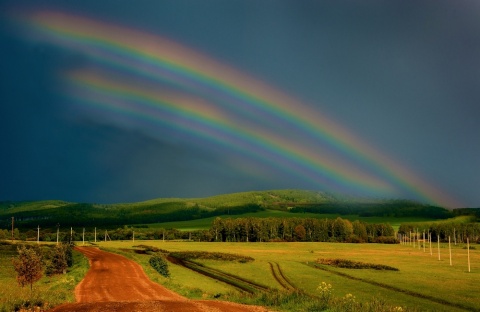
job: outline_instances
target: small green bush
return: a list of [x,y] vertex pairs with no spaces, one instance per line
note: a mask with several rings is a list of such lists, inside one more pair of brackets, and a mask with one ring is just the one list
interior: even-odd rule
[[150,265],[159,273],[163,276],[165,277],[169,277],[170,275],[167,262],[166,261],[163,257],[157,254],[153,256],[152,256],[149,261]]

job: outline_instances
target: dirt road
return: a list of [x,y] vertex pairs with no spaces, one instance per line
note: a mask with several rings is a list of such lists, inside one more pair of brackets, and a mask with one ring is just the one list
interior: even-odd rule
[[172,311],[213,312],[220,311],[243,312],[251,311],[266,312],[267,310],[261,307],[249,306],[220,301],[190,300],[175,293],[149,280],[140,265],[122,256],[102,251],[96,248],[88,247],[75,247],[89,258],[90,268],[84,279],[75,289],[76,303],[62,305],[52,310],[52,312],[59,312],[74,311],[78,312],[95,311],[101,312],[118,311],[124,312],[143,311]]

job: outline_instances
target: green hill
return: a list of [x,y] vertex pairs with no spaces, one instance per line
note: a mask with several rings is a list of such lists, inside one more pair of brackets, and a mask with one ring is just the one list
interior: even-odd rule
[[56,227],[58,223],[63,226],[102,226],[109,227],[136,224],[145,224],[204,219],[222,215],[259,214],[264,217],[274,211],[278,211],[296,216],[301,216],[306,213],[311,214],[357,215],[363,217],[417,217],[437,219],[452,217],[452,212],[442,208],[405,200],[386,200],[350,197],[315,191],[299,190],[273,190],[245,192],[221,195],[204,198],[164,198],[132,203],[103,204],[87,203],[74,203],[57,200],[45,201],[13,202],[0,202],[0,227],[5,229],[11,227],[11,217],[15,217],[15,225],[20,228],[25,227],[32,228],[38,225],[43,228]]

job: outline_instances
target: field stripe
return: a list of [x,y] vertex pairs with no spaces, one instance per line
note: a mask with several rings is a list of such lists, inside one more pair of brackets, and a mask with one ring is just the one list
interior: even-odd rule
[[330,268],[313,263],[304,264],[314,268],[322,270],[331,273],[353,280],[359,281],[383,288],[415,297],[428,300],[437,303],[469,311],[480,311],[480,309],[458,303],[453,303],[444,299],[439,298],[427,295],[404,289],[370,280],[360,278],[349,275],[348,274],[329,269]]

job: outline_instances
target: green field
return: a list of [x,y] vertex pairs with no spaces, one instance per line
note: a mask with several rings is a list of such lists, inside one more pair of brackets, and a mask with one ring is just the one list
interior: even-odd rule
[[[99,242],[98,247],[125,255],[140,263],[151,279],[187,297],[199,299],[212,299],[229,300],[252,304],[263,304],[257,299],[228,284],[200,274],[179,265],[169,263],[170,278],[163,277],[148,264],[151,255],[134,252],[145,248],[138,245],[145,245],[159,248],[170,252],[197,251],[233,253],[254,258],[254,261],[243,263],[212,260],[195,260],[200,264],[272,289],[283,290],[282,285],[273,276],[271,266],[277,265],[288,281],[296,288],[312,296],[320,296],[318,288],[322,282],[332,285],[332,294],[337,298],[345,298],[349,294],[354,295],[357,302],[372,302],[373,297],[393,307],[400,307],[415,311],[471,311],[480,310],[480,299],[478,295],[478,281],[480,277],[480,252],[475,249],[470,249],[471,273],[467,270],[467,251],[463,245],[452,246],[452,266],[449,264],[448,244],[440,244],[441,260],[438,260],[437,245],[433,243],[431,256],[427,245],[426,251],[409,245],[357,244],[334,243],[213,243],[163,241],[148,241],[121,241]],[[36,284],[33,298],[43,302],[48,301],[50,306],[66,301],[73,301],[73,288],[81,279],[87,268],[86,260],[80,255],[76,254],[77,265],[66,275],[44,278]],[[10,257],[16,254],[14,246],[2,245],[0,256],[0,285],[10,285],[0,290],[0,311],[10,311],[15,307],[31,299],[28,288],[20,288],[16,283]],[[340,258],[368,263],[388,265],[399,269],[399,271],[388,271],[344,269],[314,263],[319,258]],[[305,311],[303,306],[296,306],[285,302],[269,308],[279,311]]]
[[[480,299],[478,295],[478,281],[480,277],[480,253],[476,250],[470,250],[471,262],[471,273],[467,267],[467,250],[463,249],[464,245],[453,246],[452,251],[453,266],[449,266],[448,245],[441,244],[441,261],[438,260],[436,244],[433,249],[433,255],[420,249],[402,245],[356,244],[320,243],[214,243],[142,241],[134,244],[143,244],[172,251],[203,251],[233,253],[253,257],[256,261],[245,263],[216,261],[212,260],[198,260],[197,262],[272,288],[282,288],[272,275],[269,263],[277,263],[287,278],[298,288],[312,295],[319,295],[317,288],[323,281],[332,285],[334,296],[341,297],[350,294],[354,295],[357,301],[369,301],[374,297],[387,301],[391,305],[426,311],[443,311],[480,310]],[[171,278],[163,278],[148,266],[148,256],[127,251],[126,255],[141,263],[152,279],[185,295],[198,298],[213,298],[241,300],[237,289],[179,266],[170,264]],[[386,271],[343,269],[324,266],[317,268],[310,266],[318,258],[340,258],[395,267],[400,271]],[[99,246],[113,250],[133,248],[132,242],[101,242]],[[245,297],[244,302],[250,302]]]

